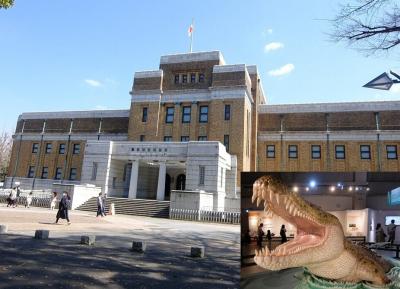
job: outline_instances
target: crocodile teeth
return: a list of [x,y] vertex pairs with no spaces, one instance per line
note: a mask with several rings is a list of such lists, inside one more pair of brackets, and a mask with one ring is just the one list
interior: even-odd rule
[[258,195],[257,193],[253,193],[252,199],[252,203],[255,203],[253,202],[257,199]]
[[257,198],[257,208],[259,206],[262,200],[260,199],[262,198]]
[[275,194],[276,203],[277,203],[279,207],[280,204],[280,198],[279,194]]
[[269,189],[268,194],[269,192],[269,198],[271,202],[273,199],[274,194],[271,189],[270,191]]

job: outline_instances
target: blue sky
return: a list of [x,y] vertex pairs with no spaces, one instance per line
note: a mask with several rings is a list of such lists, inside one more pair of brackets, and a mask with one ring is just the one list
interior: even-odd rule
[[384,71],[400,68],[396,53],[381,57],[367,57],[341,44],[329,42],[330,23],[324,20],[333,17],[338,8],[339,0],[324,1],[318,0],[298,1],[294,0],[224,1],[105,1],[101,0],[71,1],[61,0],[57,1],[43,0],[29,1],[15,0],[15,6],[8,10],[0,10],[0,99],[1,103],[0,130],[13,130],[18,116],[21,112],[100,109],[128,109],[130,105],[130,91],[134,71],[158,69],[160,55],[187,52],[189,47],[187,32],[191,19],[195,18],[194,51],[220,50],[228,63],[258,64],[264,87],[269,104],[320,102],[385,100],[400,100],[400,87],[393,87],[389,93],[362,88],[363,84]]

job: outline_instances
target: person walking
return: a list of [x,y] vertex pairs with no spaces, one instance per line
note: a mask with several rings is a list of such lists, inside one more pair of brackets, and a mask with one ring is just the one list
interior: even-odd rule
[[26,208],[30,208],[30,206],[32,202],[33,193],[31,192],[27,195],[26,200],[25,208],[26,206]]
[[391,220],[391,224],[389,224],[387,230],[389,237],[388,242],[390,242],[393,246],[393,244],[395,240],[396,227],[398,227],[395,224],[395,220]]
[[382,242],[386,242],[385,241],[386,234],[385,234],[383,229],[381,225],[381,223],[377,223],[376,230],[376,243]]
[[57,199],[57,192],[53,192],[53,197],[51,201],[50,208],[51,210],[55,210],[54,209],[56,205]]
[[258,225],[257,238],[257,246],[261,248],[262,246],[262,241],[264,234],[263,227],[263,223],[260,223],[259,227]]
[[281,238],[281,242],[282,244],[286,242],[287,242],[286,230],[285,225],[282,225],[281,227],[280,234]]
[[102,218],[103,217],[105,216],[104,213],[104,208],[102,194],[100,191],[98,198],[97,196],[97,213],[96,217],[98,217],[100,214]]
[[11,205],[14,209],[16,206],[17,193],[16,189],[17,188],[13,188],[10,194],[10,207]]
[[61,217],[61,219],[66,219],[68,223],[69,226],[71,223],[69,219],[68,212],[69,205],[68,196],[66,192],[64,192],[62,197],[59,203],[59,206],[58,211],[56,217],[56,223],[55,221],[56,225]]
[[267,230],[266,238],[268,243],[268,246],[269,250],[272,250],[272,237],[275,235],[269,230]]
[[106,210],[106,206],[107,194],[104,194],[102,200],[102,205],[103,203],[102,210],[104,216],[105,216],[107,215],[105,211]]

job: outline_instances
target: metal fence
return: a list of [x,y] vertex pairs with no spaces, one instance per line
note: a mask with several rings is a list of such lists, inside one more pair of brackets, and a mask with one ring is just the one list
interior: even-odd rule
[[[51,201],[52,199],[52,195],[50,191],[46,191],[40,190],[39,191],[21,190],[19,197],[17,197],[16,202],[17,206],[18,205],[26,206],[26,200],[27,196],[31,191],[32,193],[32,201],[31,206],[40,207],[50,208]],[[11,189],[3,189],[1,190],[0,191],[0,203],[7,203],[7,199],[10,195]]]
[[170,208],[170,219],[184,220],[197,221],[208,222],[223,223],[236,224],[240,224],[240,213],[238,212],[211,211],[200,210],[180,209]]

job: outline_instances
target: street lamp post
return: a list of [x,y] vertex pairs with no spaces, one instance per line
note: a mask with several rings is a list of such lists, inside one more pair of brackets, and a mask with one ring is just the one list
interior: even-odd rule
[[369,82],[362,87],[377,89],[382,90],[389,90],[393,84],[400,83],[400,76],[392,71],[390,71],[390,74],[396,77],[398,79],[395,79],[391,78],[387,72],[385,72],[380,75]]

